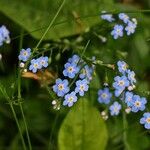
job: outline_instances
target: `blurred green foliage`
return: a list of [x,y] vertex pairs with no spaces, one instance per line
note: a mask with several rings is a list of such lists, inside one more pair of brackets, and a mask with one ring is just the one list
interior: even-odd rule
[[[113,64],[119,59],[124,59],[136,73],[138,84],[136,92],[150,98],[146,93],[150,88],[150,62],[150,21],[149,14],[138,12],[141,9],[149,9],[150,5],[149,1],[133,1],[131,5],[121,1],[114,0],[75,0],[77,1],[66,0],[66,3],[54,24],[46,36],[41,47],[44,47],[46,44],[55,45],[53,53],[52,62],[48,69],[57,72],[60,77],[62,74],[63,65],[68,57],[73,53],[80,53],[86,42],[90,39],[91,41],[85,55],[90,57],[93,56],[107,63]],[[41,85],[38,81],[22,78],[22,89],[23,105],[30,133],[33,149],[38,150],[46,149],[55,150],[59,148],[61,150],[70,150],[74,149],[81,150],[120,150],[125,149],[123,134],[124,133],[122,120],[122,116],[116,117],[111,117],[105,122],[101,119],[100,112],[105,108],[97,103],[97,90],[102,87],[104,82],[111,84],[115,73],[112,69],[107,69],[104,67],[97,67],[95,75],[85,99],[80,99],[78,103],[71,109],[63,108],[59,111],[53,110],[51,103],[52,100],[49,94]],[[24,48],[29,47],[33,48],[44,32],[49,22],[54,16],[57,10],[60,5],[61,1],[51,0],[25,0],[0,0],[0,25],[5,24],[11,32],[11,44],[0,47],[0,52],[3,57],[0,63],[0,83],[3,84],[9,96],[15,102],[17,95],[17,69],[20,35],[22,30],[24,30],[23,45]],[[120,11],[129,10],[133,10],[138,11],[135,13],[129,13],[130,16],[137,18],[138,24],[136,33],[130,37],[124,37],[118,40],[113,40],[110,34],[110,26],[99,18],[100,11],[104,10],[111,11],[116,10]],[[0,94],[0,150],[18,150],[22,149],[19,134],[9,106],[2,94]],[[150,149],[150,138],[149,131],[145,131],[139,123],[140,113],[138,114],[131,114],[127,115],[128,127],[126,130],[127,134],[127,141],[131,150],[146,150]],[[25,138],[25,131],[19,109],[17,103],[14,106],[22,128],[22,132]],[[107,37],[107,43],[102,42],[100,36]]]

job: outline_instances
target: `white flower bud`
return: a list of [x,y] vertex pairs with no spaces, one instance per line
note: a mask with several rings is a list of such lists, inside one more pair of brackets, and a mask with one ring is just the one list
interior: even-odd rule
[[129,86],[128,89],[130,91],[134,90],[133,89],[133,86]]
[[108,119],[108,115],[102,117],[104,118],[102,119],[107,120]]
[[2,59],[2,54],[0,54],[0,62]]
[[52,105],[56,105],[57,101],[56,103],[56,100],[53,100],[52,103]]
[[19,64],[20,68],[24,68],[25,64],[22,62]]
[[132,18],[132,20],[137,26],[137,19],[136,18]]
[[23,72],[27,72],[27,69],[24,69]]
[[125,109],[125,111],[128,115],[131,111],[131,108],[129,107]]
[[102,116],[105,116],[106,114],[105,110],[104,112],[103,110],[101,113]]

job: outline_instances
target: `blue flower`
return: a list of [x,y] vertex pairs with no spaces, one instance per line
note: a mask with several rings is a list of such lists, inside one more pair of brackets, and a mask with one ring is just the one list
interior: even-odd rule
[[128,15],[124,13],[121,13],[117,16],[119,16],[119,19],[123,20],[124,23],[128,23],[129,19],[129,16]]
[[113,87],[118,90],[123,90],[127,87],[129,86],[129,82],[126,76],[123,76],[119,77],[121,76],[116,76],[114,79],[115,82],[113,83]]
[[[113,14],[102,14],[101,17],[102,19],[108,21],[109,22],[113,22],[115,20],[112,15]],[[106,13],[106,11],[102,11],[102,13]]]
[[7,28],[3,25],[3,26],[0,27],[0,46],[4,43],[2,42],[9,43],[10,43],[10,39],[9,35],[10,33]]
[[23,49],[21,50],[19,56],[18,57],[20,61],[22,61],[26,62],[28,60],[31,55],[31,49],[29,48],[25,49],[27,50]]
[[135,73],[135,72],[128,69],[127,71],[128,79],[131,83],[133,85],[135,82],[136,84]]
[[121,105],[117,102],[114,102],[109,108],[111,116],[113,116],[118,115],[121,109]]
[[116,97],[119,97],[122,93],[124,90],[125,89],[115,89],[114,94]]
[[70,94],[65,95],[65,99],[63,103],[64,106],[68,105],[68,107],[70,107],[77,101],[77,97],[75,92],[71,92]]
[[70,78],[74,78],[75,76],[79,71],[79,67],[74,63],[66,63],[64,66],[65,68],[63,72],[63,75],[66,76]]
[[122,37],[123,35],[123,28],[125,28],[121,25],[115,25],[113,31],[112,29],[111,35],[115,38],[113,39],[118,39],[118,37]]
[[32,58],[31,63],[29,67],[29,70],[33,72],[34,73],[36,73],[38,69],[41,69],[41,64],[40,64],[38,59],[33,59]]
[[136,28],[136,24],[130,21],[130,23],[129,21],[126,27],[125,26],[125,31],[127,31],[127,35],[130,35],[134,33]]
[[66,80],[61,80],[59,77],[56,81],[56,83],[53,87],[53,91],[60,97],[62,97],[67,93],[68,93],[70,89],[69,90],[68,83],[69,85],[68,80],[64,79]]
[[118,61],[117,63],[119,72],[123,74],[125,74],[127,70],[128,66],[126,63],[127,62],[122,61]]
[[45,57],[41,56],[42,57],[38,58],[38,60],[41,66],[42,67],[46,68],[48,65],[48,57],[46,55]]
[[85,78],[90,81],[92,79],[92,75],[94,70],[93,71],[93,67],[89,67],[87,64],[81,71],[80,75],[78,76],[82,79],[84,79]]
[[143,96],[141,99],[139,95],[134,95],[132,99],[132,103],[131,110],[133,112],[143,111],[145,109],[145,105],[147,102],[147,101]]
[[140,123],[143,124],[145,125],[143,126],[147,129],[150,129],[150,113],[149,112],[145,112],[147,113],[144,113],[142,118],[140,119]]
[[99,103],[109,104],[108,103],[110,102],[112,95],[112,93],[110,93],[109,88],[104,88],[103,90],[99,90],[98,93],[98,99]]
[[115,96],[118,97],[119,97],[121,93],[122,93],[125,88],[129,86],[129,82],[126,76],[123,76],[119,77],[121,76],[117,76],[114,78],[115,82],[114,81],[113,86],[115,89]]
[[128,90],[125,94],[125,102],[129,108],[130,107],[132,106],[132,102],[133,94],[132,92],[128,92]]
[[73,55],[72,57],[68,59],[69,64],[70,63],[75,63],[76,65],[79,61],[80,60],[81,61],[79,56],[77,55]]
[[88,91],[89,86],[88,85],[88,81],[85,79],[81,80],[76,81],[76,86],[75,91],[77,94],[78,92],[80,96],[84,96],[84,92],[87,91]]

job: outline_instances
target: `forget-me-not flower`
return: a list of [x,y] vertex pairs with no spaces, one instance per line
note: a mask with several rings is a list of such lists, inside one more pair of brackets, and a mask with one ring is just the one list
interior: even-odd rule
[[80,96],[84,96],[84,92],[87,91],[88,91],[89,86],[88,85],[89,82],[85,79],[81,80],[76,81],[76,86],[75,91],[77,94],[78,92]]
[[62,97],[67,93],[68,93],[70,89],[69,90],[68,84],[69,84],[68,80],[64,79],[66,80],[61,80],[59,77],[57,80],[56,78],[56,83],[53,87],[53,91],[60,97]]
[[147,113],[144,113],[142,118],[140,119],[140,123],[143,124],[145,125],[143,126],[147,129],[150,129],[150,113],[149,112],[145,112]]
[[129,16],[128,15],[124,13],[120,13],[118,16],[120,20],[121,19],[124,23],[128,23],[129,19]]
[[19,56],[18,57],[20,61],[22,61],[26,62],[28,60],[31,55],[31,49],[29,48],[25,49],[27,50],[23,49],[21,50]]
[[114,39],[118,39],[118,38],[123,36],[123,31],[124,27],[121,25],[117,25],[119,24],[115,25],[111,33],[111,35],[112,35]]
[[130,21],[130,23],[129,21],[126,27],[125,26],[125,31],[127,31],[127,35],[130,35],[134,33],[136,28],[136,24]]
[[109,90],[109,88],[104,88],[102,91],[102,89],[98,91],[98,102],[101,103],[108,104],[110,102],[112,95],[112,94]]
[[33,59],[32,58],[31,63],[29,67],[29,70],[33,72],[34,73],[35,73],[39,70],[37,69],[41,69],[41,64],[40,64],[38,59]]
[[143,111],[145,109],[145,105],[147,102],[146,98],[142,97],[142,98],[138,95],[134,95],[132,99],[131,111],[134,112]]
[[64,99],[63,103],[64,106],[68,105],[68,107],[70,107],[77,101],[77,97],[75,92],[71,92],[70,94],[65,95],[65,101]]
[[63,75],[70,78],[74,78],[75,76],[79,71],[79,67],[74,63],[66,63],[64,66],[65,68],[63,72]]
[[122,107],[121,106],[118,102],[115,101],[109,108],[111,116],[113,116],[118,115]]

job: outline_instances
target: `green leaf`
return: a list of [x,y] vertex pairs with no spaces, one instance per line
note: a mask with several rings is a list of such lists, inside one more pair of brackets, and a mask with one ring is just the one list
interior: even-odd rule
[[84,99],[80,99],[70,110],[70,111],[66,117],[60,129],[59,133],[59,137],[58,141],[59,145],[59,150],[97,150],[99,149],[104,150],[107,142],[107,130],[104,122],[99,113],[97,109],[92,106],[88,100]]
[[[51,20],[52,20],[60,5],[62,1],[63,0],[29,0],[24,1],[16,0],[0,0],[0,11],[3,13],[15,22],[20,25],[29,32],[33,33],[30,34],[36,38],[40,39],[44,31],[48,25]],[[89,0],[87,3],[87,0],[81,0],[83,1],[77,0],[74,1],[70,0],[66,0],[65,4],[54,24],[55,24],[48,33],[45,38],[46,39],[55,39],[66,36],[72,35],[83,32],[84,31],[89,27],[100,21],[99,17],[99,13],[103,8],[104,10],[104,5],[108,6],[112,5],[112,0],[108,2],[101,0],[95,0],[97,1]],[[35,31],[37,32],[33,32],[32,31],[45,27],[43,30]],[[80,19],[77,17],[81,17]]]

